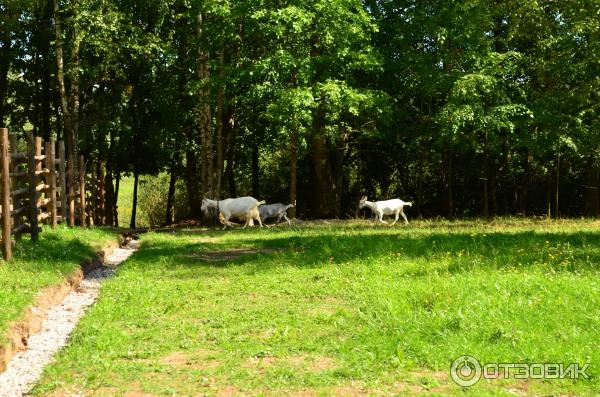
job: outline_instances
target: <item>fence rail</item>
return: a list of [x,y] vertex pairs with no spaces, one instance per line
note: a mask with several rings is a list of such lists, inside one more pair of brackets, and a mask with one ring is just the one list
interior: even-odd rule
[[25,144],[26,152],[19,152],[19,142],[16,136],[10,134],[7,128],[0,128],[0,187],[2,227],[2,253],[5,260],[11,260],[13,245],[20,240],[23,233],[29,233],[33,242],[37,241],[40,233],[40,222],[45,222],[54,229],[60,221],[75,226],[76,212],[78,212],[80,225],[86,226],[85,173],[85,162],[83,156],[79,156],[78,174],[76,179],[76,161],[66,157],[64,142],[52,138],[47,142],[43,142],[42,138],[29,135]]

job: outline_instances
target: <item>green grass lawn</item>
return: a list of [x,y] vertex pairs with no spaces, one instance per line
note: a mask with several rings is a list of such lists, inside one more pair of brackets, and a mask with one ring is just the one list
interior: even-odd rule
[[[384,227],[361,222],[225,231],[194,230],[142,235],[142,247],[103,287],[100,299],[78,326],[69,345],[46,371],[34,395],[57,395],[79,392],[85,395],[289,395],[378,395],[426,393],[469,395],[560,394],[596,395],[600,390],[600,221],[519,221],[503,220],[492,223],[474,222],[415,222],[408,226]],[[461,389],[450,380],[449,367],[454,358],[468,353],[483,362],[548,363],[590,363],[591,380],[483,380],[471,388]]]
[[[133,205],[134,176],[125,176],[120,180],[119,187],[119,193],[117,202],[118,208],[118,218],[120,227],[129,228],[130,224]],[[156,177],[148,176],[141,176],[138,188],[138,203],[136,217],[136,227],[147,227],[151,226],[148,215],[140,201],[143,197],[148,195],[152,191],[158,189],[166,190],[169,186],[156,185]],[[165,203],[160,203],[156,205],[164,206]]]
[[59,226],[55,231],[45,226],[37,244],[33,244],[28,237],[17,243],[14,249],[14,258],[10,263],[0,262],[0,345],[6,342],[4,336],[9,323],[17,319],[22,315],[25,308],[32,303],[37,294],[45,287],[61,284],[68,276],[72,274],[80,263],[92,257],[95,252],[99,250],[110,241],[116,241],[116,235],[106,230],[71,228]]
[[131,176],[125,176],[120,180],[119,185],[119,193],[117,202],[118,208],[118,218],[120,227],[129,227],[130,223],[131,216],[132,210],[132,205],[134,182],[134,178]]

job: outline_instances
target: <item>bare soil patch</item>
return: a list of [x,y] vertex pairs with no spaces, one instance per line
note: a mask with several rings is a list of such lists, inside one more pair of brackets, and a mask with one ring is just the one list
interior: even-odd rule
[[254,357],[247,360],[243,365],[245,368],[254,369],[260,373],[264,373],[266,369],[275,366],[292,367],[299,371],[312,372],[317,373],[335,369],[339,367],[338,363],[334,358],[323,356],[312,357],[308,355],[293,355],[295,356],[283,357],[275,357],[271,356],[263,357]]
[[207,370],[214,369],[222,365],[222,361],[215,359],[215,351],[208,349],[201,349],[194,352],[190,352],[188,353],[179,351],[171,353],[159,360],[161,364],[177,367],[186,367],[203,370]]
[[229,385],[219,388],[219,389],[216,394],[217,397],[226,397],[241,396],[245,396],[249,394],[244,393],[238,388],[234,386]]

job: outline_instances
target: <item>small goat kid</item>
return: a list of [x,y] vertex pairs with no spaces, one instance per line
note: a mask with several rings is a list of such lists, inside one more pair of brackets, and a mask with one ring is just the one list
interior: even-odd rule
[[294,204],[285,205],[281,203],[277,203],[265,205],[260,206],[258,209],[262,222],[265,222],[267,219],[277,217],[277,223],[280,223],[284,218],[290,226],[292,224],[287,216],[287,210],[296,206],[296,202],[294,200]]
[[235,225],[230,220],[230,218],[235,217],[246,220],[245,228],[248,224],[251,218],[253,218],[258,220],[260,226],[262,227],[262,223],[259,217],[255,217],[256,214],[252,212],[265,203],[265,201],[259,201],[252,197],[246,196],[247,197],[232,198],[221,200],[212,200],[205,198],[202,201],[201,211],[205,212],[209,208],[216,208],[222,216],[222,222],[224,225],[224,229],[228,226],[232,227]]
[[383,215],[395,215],[395,221],[390,225],[394,225],[398,220],[400,214],[404,220],[407,225],[408,221],[403,209],[406,206],[411,207],[413,203],[409,202],[405,202],[400,199],[395,199],[383,201],[372,202],[368,200],[367,196],[363,196],[359,203],[359,208],[362,209],[366,207],[370,208],[375,214],[378,221],[382,223],[387,224],[387,222],[383,221]]

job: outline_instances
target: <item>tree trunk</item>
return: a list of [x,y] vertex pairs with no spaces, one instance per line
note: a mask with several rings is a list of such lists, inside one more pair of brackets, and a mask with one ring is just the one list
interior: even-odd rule
[[216,178],[216,184],[215,191],[217,200],[221,198],[222,187],[223,167],[224,163],[223,156],[223,143],[224,113],[225,89],[224,66],[225,59],[224,58],[224,44],[223,39],[221,39],[219,56],[218,69],[217,108],[216,111],[216,153],[217,157],[215,174]]
[[560,151],[557,155],[556,177],[555,188],[555,198],[554,202],[555,208],[554,207],[555,213],[555,218],[558,219],[559,217],[559,199],[560,177],[560,162],[561,158],[560,153]]
[[600,214],[600,196],[599,192],[600,182],[600,167],[591,163],[587,169],[586,175],[585,190],[584,196],[585,198],[585,205],[584,212],[587,217],[598,217]]
[[115,193],[113,185],[113,179],[112,170],[109,163],[107,161],[107,167],[105,179],[106,202],[105,211],[105,224],[109,226],[113,226],[115,217],[114,215],[115,203]]
[[483,191],[482,206],[482,216],[485,218],[489,218],[489,202],[488,179],[490,172],[490,162],[487,150],[488,142],[487,131],[485,135],[484,150],[484,162],[483,175],[480,179],[482,182]]
[[525,153],[524,164],[523,168],[524,172],[523,176],[521,179],[521,186],[519,190],[518,205],[518,212],[523,216],[527,216],[528,189],[529,185],[529,180],[531,173],[531,165],[532,157],[531,153],[528,149]]
[[199,124],[200,136],[201,158],[201,175],[202,193],[214,198],[215,192],[213,166],[212,122],[211,108],[210,103],[210,82],[211,78],[210,69],[210,56],[206,47],[206,40],[204,36],[203,15],[198,12],[197,19],[198,61],[197,76],[201,83],[202,87],[199,92]]
[[548,219],[552,219],[552,210],[551,212],[552,206],[552,176],[548,174],[546,193],[547,211],[547,215]]
[[342,128],[339,129],[339,141],[337,142],[337,146],[334,150],[330,151],[330,155],[332,166],[332,179],[333,183],[332,186],[334,202],[333,204],[332,213],[335,218],[340,218],[342,214],[342,197],[344,182],[344,162],[348,137],[348,133]]
[[236,191],[235,176],[234,170],[235,164],[236,140],[235,119],[233,110],[230,109],[228,113],[227,122],[224,127],[226,132],[225,135],[227,142],[226,161],[227,163],[225,171],[225,177],[227,180],[228,185],[229,197],[237,197]]
[[[47,1],[42,16],[42,21],[40,21],[43,27],[40,33],[42,37],[41,40],[40,51],[44,61],[42,68],[42,74],[41,117],[41,128],[44,133],[51,134],[51,129],[52,103],[53,99],[52,94],[53,89],[51,72],[50,65],[51,67],[50,60],[52,55],[50,52],[51,43],[53,36],[52,28],[50,23],[53,11],[53,2]],[[56,136],[58,141],[60,139],[57,132]]]
[[[70,67],[75,73],[71,73],[70,86],[70,97],[68,97],[65,82],[62,33],[59,0],[54,0],[55,38],[57,69],[57,79],[60,97],[60,101],[67,138],[67,153],[71,154],[73,158],[77,158],[78,149],[77,146],[79,121],[78,123],[79,102],[78,93],[78,63],[79,43],[77,23],[74,24],[73,33],[74,39],[71,50]],[[73,8],[77,9],[77,2],[74,0]]]
[[188,201],[190,208],[190,213],[193,219],[201,219],[201,207],[200,200],[202,196],[199,190],[198,179],[198,160],[196,154],[192,149],[186,150],[186,185],[188,196]]
[[259,150],[258,145],[255,144],[252,148],[252,196],[258,199],[260,195],[260,191],[259,168]]
[[1,42],[2,46],[0,53],[0,127],[4,127],[6,125],[4,121],[5,111],[5,102],[7,97],[8,79],[8,71],[9,71],[12,58],[11,53],[11,42],[10,37],[4,37]]
[[424,166],[425,158],[425,154],[422,146],[420,144],[419,149],[419,155],[417,183],[416,204],[416,213],[418,218],[421,219],[423,218],[423,187],[425,176],[425,164]]
[[165,225],[170,225],[174,223],[175,216],[174,209],[175,193],[177,177],[177,163],[175,157],[171,160],[170,169],[170,176],[168,193],[166,206],[166,210]]
[[32,100],[33,111],[30,119],[33,125],[33,132],[35,136],[41,136],[45,142],[48,142],[50,138],[50,131],[44,131],[41,126],[41,111],[40,107],[41,99],[41,70],[40,66],[41,60],[40,61],[39,51],[36,50],[32,57],[33,61],[32,70],[34,78],[33,92],[34,94]]
[[104,165],[104,161],[99,159],[97,162],[97,170],[96,172],[97,178],[98,194],[96,214],[96,224],[100,226],[105,226],[105,212],[106,208],[105,191],[105,182]]
[[489,218],[489,204],[488,183],[488,178],[485,176],[479,179],[482,181],[483,192],[482,205],[482,216],[485,218]]
[[117,169],[115,179],[115,185],[114,202],[113,200],[114,206],[114,225],[115,227],[119,227],[118,207],[118,203],[120,184],[121,174],[119,169]]
[[[321,91],[318,107],[313,110],[313,119],[311,143],[311,151],[312,159],[311,175],[313,192],[312,193],[312,216],[322,218],[335,217],[339,210],[336,206],[336,199],[338,187],[333,179],[333,172],[327,138],[326,127],[326,122],[325,93]],[[315,34],[312,38],[310,54],[312,58],[316,59],[322,55],[321,39],[318,32],[314,32]],[[324,65],[317,63],[317,67],[315,71],[312,83],[316,87],[327,80],[327,70]]]
[[137,203],[138,189],[139,175],[137,171],[138,170],[134,171],[134,188],[133,193],[132,212],[131,217],[130,226],[131,230],[136,228]]
[[[297,159],[298,145],[298,132],[297,128],[293,128],[291,132],[290,143],[290,180],[289,203],[292,204],[296,204],[297,198],[297,165],[298,157]],[[296,207],[292,207],[288,210],[292,220],[296,215]]]
[[336,202],[337,190],[339,188],[333,178],[333,173],[330,155],[325,128],[325,109],[320,105],[313,118],[313,135],[311,140],[312,146],[312,170],[313,202],[312,204],[313,216],[321,218],[327,218],[336,217],[338,213]]
[[[79,154],[78,145],[79,119],[80,100],[79,99],[79,51],[80,47],[79,28],[79,23],[77,22],[77,18],[73,18],[74,21],[73,26],[71,51],[70,62],[70,93],[71,115],[73,150],[75,154]],[[79,0],[72,0],[72,6],[73,10],[77,11]]]
[[489,174],[489,182],[488,180],[490,197],[489,197],[491,205],[490,215],[493,216],[498,214],[500,209],[498,204],[497,183],[497,168],[495,162],[491,162],[492,166],[490,167]]
[[193,219],[201,219],[201,205],[200,201],[203,196],[200,192],[198,176],[198,158],[192,143],[194,139],[192,126],[187,125],[184,129],[188,141],[188,145],[185,154],[186,158],[185,179],[188,196],[188,201],[190,209],[190,214]]
[[454,211],[453,188],[453,154],[451,149],[447,146],[444,151],[443,181],[444,189],[444,199],[443,206],[447,215],[449,219],[454,219]]
[[86,201],[86,204],[89,208],[89,215],[87,218],[89,226],[93,226],[97,223],[98,195],[97,187],[98,189],[97,178],[97,170],[90,159],[88,162],[90,171],[90,183],[86,185],[91,195],[90,200]]

